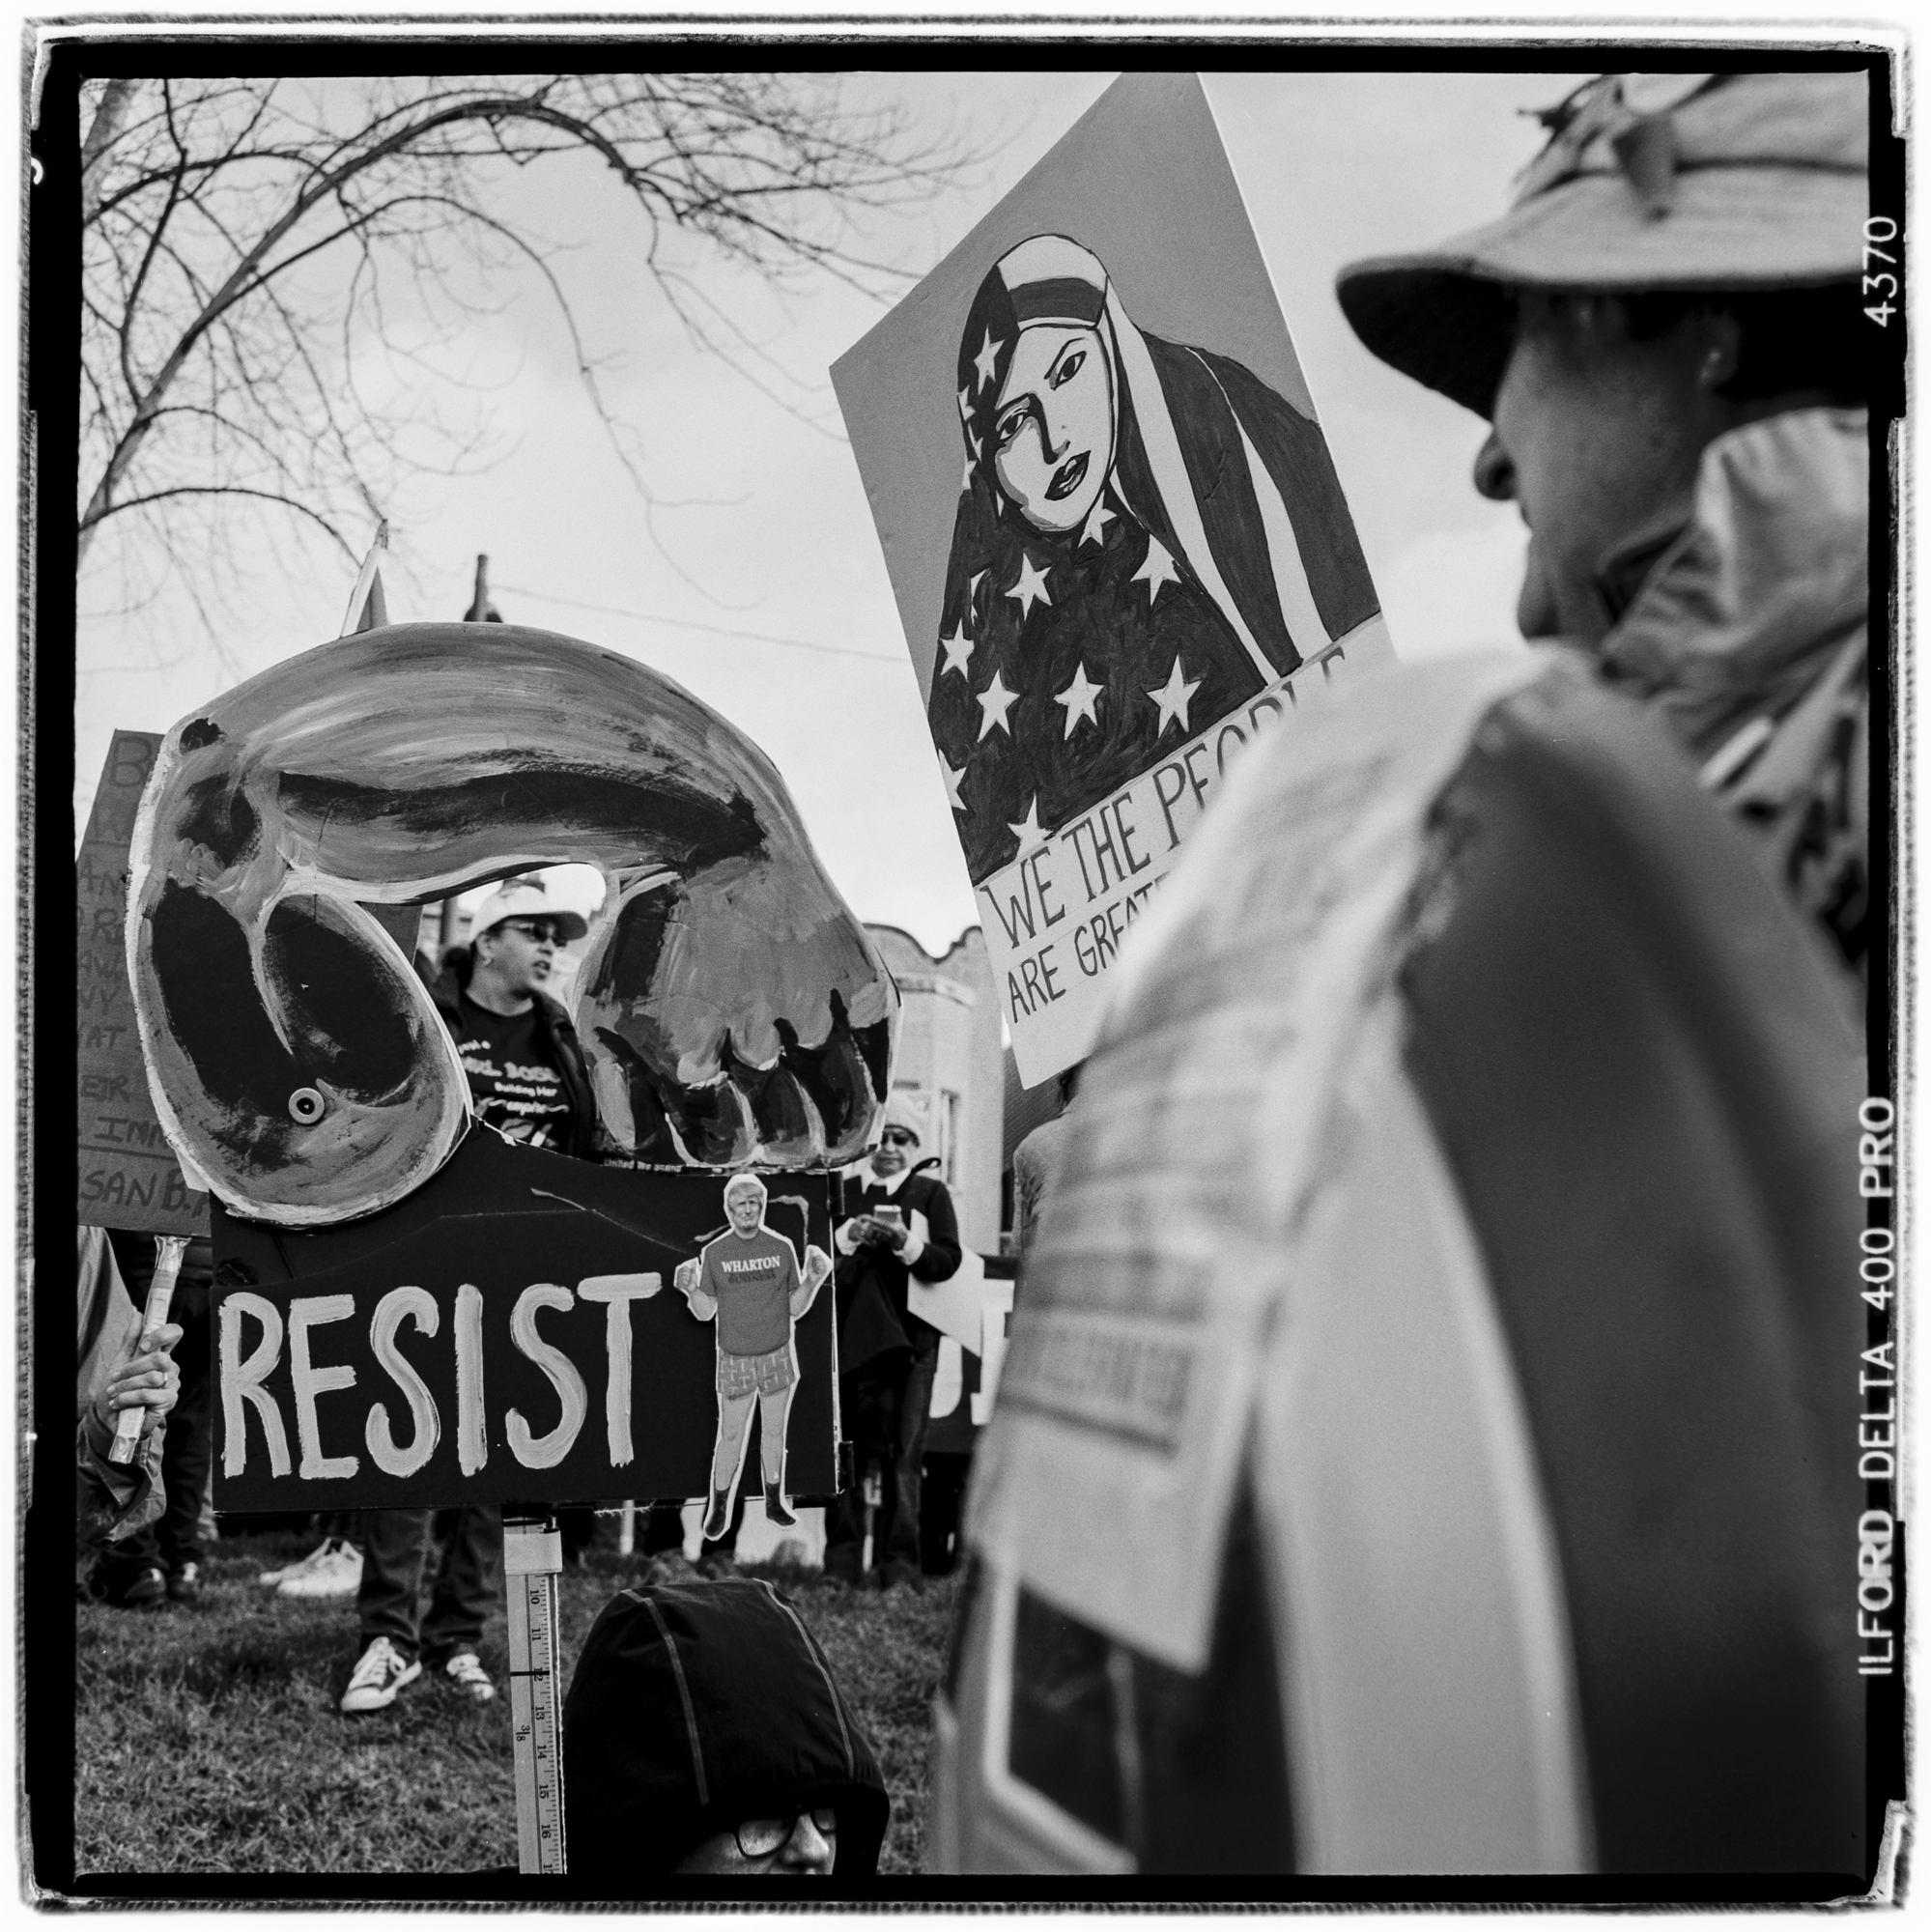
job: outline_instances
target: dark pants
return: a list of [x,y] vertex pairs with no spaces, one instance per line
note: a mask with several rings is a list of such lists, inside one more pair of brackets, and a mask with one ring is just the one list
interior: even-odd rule
[[951,1575],[957,1563],[957,1544],[965,1484],[971,1461],[967,1454],[927,1452],[922,1476],[921,1510],[921,1559],[926,1576]]
[[685,1536],[681,1505],[673,1502],[659,1502],[649,1506],[639,1526],[637,1553],[645,1558],[683,1548]]
[[921,1571],[921,1476],[938,1352],[936,1344],[926,1352],[910,1358],[890,1381],[868,1378],[864,1369],[851,1376],[849,1394],[841,1390],[841,1408],[853,1418],[854,1482],[827,1511],[825,1559],[828,1572],[856,1572],[861,1558],[865,1528],[864,1475],[875,1463],[881,1473],[881,1505],[873,1525],[873,1562],[880,1570],[896,1561]]
[[617,1538],[612,1519],[601,1515],[593,1507],[571,1507],[558,1509],[555,1518],[566,1562],[574,1562],[589,1549],[614,1549]]
[[183,1326],[184,1335],[173,1355],[181,1370],[180,1396],[166,1419],[162,1455],[162,1476],[166,1496],[164,1511],[155,1526],[161,1562],[168,1571],[178,1571],[185,1562],[204,1560],[201,1526],[213,1455],[211,1310],[211,1286],[197,1282],[181,1284],[171,1306],[170,1319]]
[[[357,1598],[357,1613],[363,1646],[385,1636],[405,1658],[420,1656],[432,1667],[464,1651],[475,1651],[489,1613],[502,1601],[500,1511],[491,1507],[468,1506],[433,1512],[427,1509],[368,1510],[361,1515],[363,1568]],[[440,1551],[428,1613],[419,1613],[421,1584],[433,1519]]]
[[[646,1558],[684,1548],[683,1505],[671,1501],[644,1505],[636,1526],[637,1553]],[[613,1519],[587,1508],[569,1508],[556,1512],[566,1559],[589,1549],[615,1548],[616,1539]],[[744,1516],[745,1499],[741,1491],[734,1510],[731,1524],[724,1538],[706,1547],[726,1553],[733,1551]]]

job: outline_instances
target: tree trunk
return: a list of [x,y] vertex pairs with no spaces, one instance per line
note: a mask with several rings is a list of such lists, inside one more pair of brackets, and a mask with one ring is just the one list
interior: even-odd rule
[[107,85],[83,144],[82,203],[82,223],[92,218],[98,208],[103,172],[99,164],[104,152],[124,127],[132,99],[135,81],[128,77],[116,77]]

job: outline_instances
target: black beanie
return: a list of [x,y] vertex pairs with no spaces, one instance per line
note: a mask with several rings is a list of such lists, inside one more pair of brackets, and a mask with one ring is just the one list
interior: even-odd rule
[[567,1857],[572,1886],[605,1897],[637,1896],[641,1879],[669,1872],[700,1842],[750,1818],[786,1815],[823,1804],[838,1808],[837,1880],[873,1875],[891,1808],[875,1754],[833,1678],[827,1659],[788,1598],[766,1581],[733,1577],[626,1589],[605,1605],[583,1644],[565,1701],[563,1742]]

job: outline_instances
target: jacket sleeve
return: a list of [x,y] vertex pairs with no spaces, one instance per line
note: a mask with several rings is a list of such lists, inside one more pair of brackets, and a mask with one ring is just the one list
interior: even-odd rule
[[954,1274],[961,1264],[962,1251],[955,1211],[948,1190],[942,1182],[933,1180],[922,1208],[927,1223],[925,1244],[907,1268],[911,1275],[924,1282],[944,1281]]
[[76,1410],[76,1532],[83,1548],[128,1536],[157,1519],[165,1506],[159,1470],[166,1424],[157,1424],[145,1439],[133,1463],[118,1465],[109,1459],[113,1431],[95,1406],[101,1388],[135,1348],[142,1321],[126,1290],[104,1235],[99,1229],[83,1229],[78,1246],[77,1298],[80,1333],[86,1346],[77,1363]]
[[857,1253],[856,1243],[849,1233],[851,1224],[863,1209],[863,1183],[856,1176],[847,1176],[841,1182],[840,1206],[841,1217],[834,1227],[833,1243],[836,1256],[849,1262]]
[[566,1151],[578,1159],[598,1160],[616,1150],[604,1131],[595,1102],[594,1092],[582,1047],[565,1009],[551,997],[539,994],[537,1003],[548,1036],[551,1050],[573,1112]]

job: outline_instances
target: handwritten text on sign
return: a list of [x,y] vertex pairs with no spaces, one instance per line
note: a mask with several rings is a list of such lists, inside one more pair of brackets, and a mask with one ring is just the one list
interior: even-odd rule
[[156,1234],[195,1234],[208,1228],[208,1196],[189,1189],[156,1116],[144,1069],[128,973],[125,931],[128,853],[133,820],[160,738],[156,734],[121,730],[114,736],[77,861],[76,930],[79,1221]]
[[1118,950],[1239,753],[1327,675],[1312,663],[1269,687],[1079,818],[1061,828],[977,889],[981,918],[1022,1082],[1033,1087],[1085,1057],[1093,1043]]
[[[235,1266],[215,1293],[216,1508],[235,1510],[432,1506],[521,1500],[585,1503],[705,1494],[717,1422],[717,1325],[696,1319],[671,1275],[723,1227],[722,1176],[613,1173],[539,1151],[497,1148],[481,1179],[495,1181],[497,1211],[440,1213],[391,1243],[298,1278],[234,1286]],[[827,1290],[796,1325],[797,1390],[787,1422],[788,1474],[794,1495],[831,1494],[837,1484],[833,1381],[835,1296]],[[769,1226],[797,1246],[830,1247],[830,1182],[821,1176],[772,1177]],[[465,1146],[453,1167],[423,1190],[470,1208]],[[247,1232],[217,1214],[216,1257],[240,1252]],[[558,1175],[582,1202],[559,1199]]]

